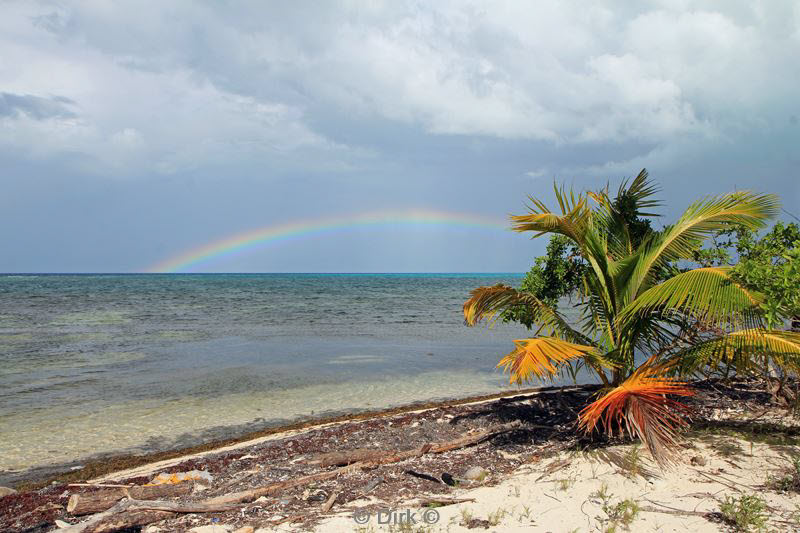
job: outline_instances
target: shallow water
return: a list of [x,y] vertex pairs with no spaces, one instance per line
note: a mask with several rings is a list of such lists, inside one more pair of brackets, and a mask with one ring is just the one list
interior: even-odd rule
[[511,339],[527,335],[525,328],[500,324],[491,329],[464,327],[460,309],[471,288],[500,282],[518,284],[519,276],[507,274],[370,275],[250,274],[246,275],[74,275],[0,276],[0,480],[30,468],[73,462],[99,453],[152,451],[233,436],[299,418],[501,391],[508,387],[507,378],[494,369],[499,357],[511,350]]

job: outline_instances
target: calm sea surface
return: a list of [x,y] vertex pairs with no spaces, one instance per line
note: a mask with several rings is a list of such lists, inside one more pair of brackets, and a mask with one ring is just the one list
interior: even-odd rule
[[465,328],[460,309],[471,288],[501,282],[517,285],[521,277],[513,274],[416,274],[340,275],[290,274],[238,275],[0,275],[0,483],[33,468],[76,463],[95,454],[160,450],[238,434],[301,418],[498,391],[508,388],[507,379],[494,368],[500,356],[511,350],[511,339],[526,335],[525,328],[500,324],[492,328]]

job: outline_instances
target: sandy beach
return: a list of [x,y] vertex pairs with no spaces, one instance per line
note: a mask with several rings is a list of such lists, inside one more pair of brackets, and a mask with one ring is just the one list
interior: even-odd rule
[[[733,531],[736,526],[721,511],[727,497],[732,504],[749,497],[763,498],[763,516],[769,531],[791,531],[798,527],[799,487],[790,475],[800,433],[798,421],[777,407],[764,408],[765,393],[751,382],[728,387],[716,382],[701,382],[693,402],[694,423],[672,469],[661,470],[638,444],[615,439],[581,437],[574,429],[574,414],[590,398],[592,390],[576,387],[384,415],[280,432],[253,440],[84,480],[83,486],[59,482],[34,491],[13,494],[0,500],[0,527],[11,532],[51,531],[92,518],[66,512],[71,498],[112,490],[107,485],[137,486],[152,483],[158,475],[197,471],[208,473],[212,480],[198,479],[183,495],[162,499],[176,506],[217,501],[262,489],[263,494],[236,498],[229,511],[164,513],[140,525],[145,532],[302,531],[499,531]],[[362,453],[364,449],[385,461],[346,466],[330,459],[331,455]],[[390,454],[427,449],[400,460],[385,460]]]

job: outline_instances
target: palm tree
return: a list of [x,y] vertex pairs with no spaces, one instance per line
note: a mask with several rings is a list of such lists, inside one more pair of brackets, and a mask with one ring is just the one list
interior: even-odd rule
[[510,382],[519,384],[537,379],[549,379],[568,367],[584,366],[604,384],[597,398],[579,414],[579,426],[588,433],[600,428],[613,435],[616,430],[641,439],[662,466],[672,461],[679,429],[686,425],[687,408],[674,397],[692,395],[692,389],[678,378],[726,364],[741,372],[778,365],[795,371],[800,360],[800,333],[766,329],[762,307],[763,296],[733,281],[730,267],[679,269],[703,241],[715,232],[737,225],[758,231],[780,208],[776,196],[741,191],[703,199],[691,205],[675,223],[658,232],[631,222],[653,214],[642,211],[660,205],[653,197],[657,190],[644,170],[629,184],[624,182],[612,200],[607,189],[579,194],[554,186],[559,209],[556,213],[532,196],[529,214],[511,217],[515,231],[564,236],[574,245],[586,266],[578,299],[581,318],[576,324],[569,323],[556,307],[548,305],[533,294],[504,285],[476,288],[464,306],[465,322],[472,327],[482,319],[495,319],[509,310],[526,306],[536,328],[534,337],[515,341],[515,348],[497,364],[510,373]]

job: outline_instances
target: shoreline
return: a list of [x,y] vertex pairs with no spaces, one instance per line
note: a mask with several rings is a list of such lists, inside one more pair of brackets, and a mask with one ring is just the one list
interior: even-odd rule
[[[58,520],[72,525],[87,519],[65,511],[70,496],[90,497],[103,489],[98,483],[128,486],[150,484],[156,475],[195,471],[207,472],[210,478],[188,487],[193,492],[179,499],[187,504],[231,498],[238,503],[228,510],[164,513],[147,518],[148,531],[192,532],[245,531],[260,533],[312,531],[323,533],[360,530],[355,516],[372,516],[364,531],[387,531],[385,522],[376,522],[380,510],[424,511],[427,502],[434,502],[440,521],[420,531],[452,533],[497,526],[503,531],[552,531],[573,530],[604,531],[615,525],[626,528],[615,516],[617,505],[626,501],[639,507],[630,520],[635,531],[729,531],[731,522],[719,510],[726,499],[752,495],[765,500],[777,531],[790,524],[800,529],[800,516],[795,511],[800,493],[800,484],[780,487],[775,483],[792,472],[791,460],[800,446],[800,419],[768,403],[769,394],[757,383],[745,381],[728,384],[706,380],[694,383],[697,394],[686,402],[694,409],[694,423],[685,436],[675,467],[660,471],[644,448],[625,439],[583,435],[575,430],[575,415],[590,400],[593,387],[547,387],[503,397],[453,400],[433,408],[404,407],[400,413],[352,419],[274,435],[134,469],[118,471],[92,484],[53,484],[34,491],[15,493],[0,500],[0,529],[14,533],[54,531]],[[337,467],[323,458],[366,450],[384,457],[402,457],[359,467]],[[583,512],[564,515],[557,510],[579,509]],[[485,472],[477,477],[468,473],[475,467]],[[447,474],[459,481],[454,485],[445,481]]]
[[[113,474],[154,464],[179,462],[187,458],[248,446],[272,438],[327,426],[380,418],[435,409],[486,402],[502,398],[559,391],[578,390],[598,390],[599,384],[532,387],[511,391],[417,402],[375,410],[353,411],[335,415],[301,419],[287,424],[281,424],[223,439],[217,439],[188,446],[144,453],[113,453],[51,465],[35,467],[22,472],[5,474],[11,481],[6,484],[18,490],[34,490],[52,483],[69,483],[77,480],[104,479]],[[76,462],[82,468],[75,468]]]

